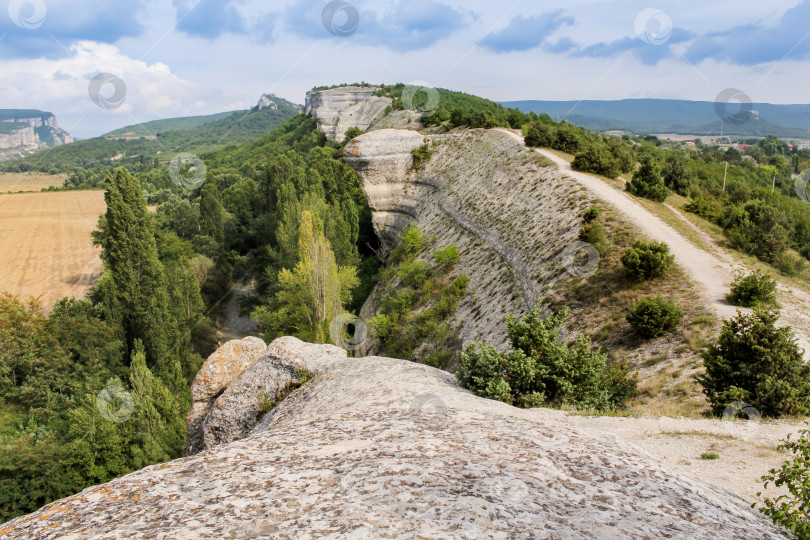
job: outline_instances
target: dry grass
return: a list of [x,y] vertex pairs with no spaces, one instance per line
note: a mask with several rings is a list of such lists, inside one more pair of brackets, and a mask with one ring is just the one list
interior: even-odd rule
[[0,173],[0,193],[37,192],[50,187],[62,187],[68,175],[64,174],[51,175],[31,173]]
[[93,246],[90,234],[96,227],[99,215],[105,211],[104,193],[100,191],[73,191],[64,192],[0,195],[0,290],[23,297],[40,297],[45,309],[49,310],[57,299],[67,296],[83,296],[102,271],[97,249]]

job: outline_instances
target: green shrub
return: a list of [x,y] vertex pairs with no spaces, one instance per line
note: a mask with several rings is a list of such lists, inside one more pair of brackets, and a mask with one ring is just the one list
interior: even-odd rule
[[666,274],[674,261],[674,257],[669,254],[669,246],[665,243],[637,241],[621,256],[621,263],[627,269],[631,276],[640,281],[649,280]]
[[422,170],[427,162],[433,156],[433,152],[430,148],[430,144],[426,137],[424,144],[413,151],[413,170],[418,172]]
[[601,255],[605,254],[608,245],[607,238],[607,232],[603,224],[599,222],[586,223],[580,230],[579,239],[593,246]]
[[431,267],[426,262],[420,261],[413,261],[411,262],[407,262],[402,265],[398,273],[398,276],[405,285],[417,288],[423,285],[425,282],[431,275]]
[[476,344],[470,346],[461,354],[461,363],[456,375],[460,383],[477,395],[506,402],[521,407],[536,407],[542,404],[567,405],[585,409],[612,410],[620,407],[637,392],[637,378],[629,375],[626,365],[608,365],[606,356],[595,350],[587,338],[580,335],[571,346],[560,341],[559,333],[569,313],[568,308],[542,319],[539,305],[520,322],[511,316],[507,320],[507,331],[513,350],[506,353],[498,353],[492,346]]
[[460,254],[457,246],[453,244],[441,250],[434,252],[433,256],[436,262],[440,265],[445,265],[454,263],[458,261],[460,257]]
[[778,313],[757,310],[752,314],[738,314],[735,318],[725,321],[718,342],[707,346],[701,354],[707,372],[696,379],[702,386],[715,414],[720,414],[729,406],[736,402],[748,403],[762,414],[770,416],[793,415],[803,415],[810,412],[810,366],[804,363],[802,352],[798,346],[793,331],[790,327],[777,328]]
[[649,339],[659,337],[669,332],[678,326],[682,319],[683,311],[672,300],[668,300],[660,296],[642,299],[634,305],[627,316],[627,320],[640,337]]
[[717,460],[720,458],[719,454],[718,454],[714,452],[706,452],[701,454],[701,459],[706,460]]
[[628,183],[626,187],[627,191],[637,196],[642,197],[659,202],[664,202],[667,198],[669,194],[669,189],[665,186],[660,167],[655,159],[651,158],[647,158],[642,161],[642,165],[638,171],[633,175],[632,181]]
[[751,308],[761,306],[766,306],[775,305],[776,301],[775,295],[777,284],[773,278],[757,269],[750,274],[746,275],[738,272],[731,287],[731,293],[727,298],[732,305]]
[[401,261],[411,258],[425,246],[427,239],[421,231],[416,227],[410,224],[401,235],[401,242],[391,253],[389,260],[391,264],[395,264]]
[[583,218],[586,223],[590,223],[594,221],[600,217],[602,212],[598,206],[592,206],[583,214]]
[[716,222],[720,215],[721,211],[717,203],[709,201],[702,196],[698,196],[684,207],[686,211],[693,213],[703,218],[713,222]]
[[780,451],[786,451],[794,455],[793,461],[784,461],[780,469],[770,469],[769,474],[762,477],[766,489],[771,482],[777,487],[786,488],[789,494],[779,496],[774,499],[764,498],[764,507],[759,510],[772,519],[775,523],[791,531],[800,539],[810,538],[810,489],[808,489],[808,478],[810,478],[810,431],[805,429],[799,432],[797,437],[792,440],[792,433],[776,449]]
[[349,128],[346,132],[344,141],[344,145],[353,139],[363,134],[363,130],[358,127],[354,126]]
[[451,116],[450,112],[445,109],[440,107],[434,112],[430,115],[422,118],[421,120],[422,124],[426,127],[440,125],[449,120],[450,120]]
[[591,143],[584,150],[577,154],[571,165],[573,169],[586,172],[589,172],[611,178],[615,178],[621,173],[619,165],[617,161],[603,143]]
[[786,252],[776,258],[774,264],[782,274],[791,277],[795,277],[801,274],[807,266],[807,262],[802,258],[791,253]]

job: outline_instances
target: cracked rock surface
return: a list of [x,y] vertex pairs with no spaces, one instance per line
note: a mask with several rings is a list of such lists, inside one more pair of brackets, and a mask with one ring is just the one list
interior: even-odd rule
[[679,473],[612,435],[576,427],[536,410],[523,410],[473,396],[458,386],[452,375],[423,365],[379,357],[347,358],[330,346],[310,345],[293,338],[282,338],[272,343],[262,361],[270,357],[284,370],[306,369],[315,377],[280,403],[244,438],[186,458],[152,466],[52,504],[0,526],[0,538],[16,539],[221,538],[628,538],[781,538],[774,526],[735,495]]

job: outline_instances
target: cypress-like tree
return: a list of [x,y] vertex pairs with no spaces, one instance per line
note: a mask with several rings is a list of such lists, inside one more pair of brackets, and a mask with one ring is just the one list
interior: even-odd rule
[[163,370],[174,363],[169,360],[171,336],[175,323],[169,312],[167,282],[157,249],[152,218],[146,207],[146,201],[139,183],[125,168],[118,168],[105,181],[107,211],[100,223],[101,233],[95,236],[103,249],[102,257],[112,282],[128,351],[135,351],[135,340],[142,340],[147,359],[150,365],[158,365],[158,371],[167,381],[175,378]]
[[213,238],[216,242],[221,244],[224,238],[224,212],[219,191],[217,187],[213,181],[207,181],[203,186],[201,190],[200,209],[200,227],[202,234]]

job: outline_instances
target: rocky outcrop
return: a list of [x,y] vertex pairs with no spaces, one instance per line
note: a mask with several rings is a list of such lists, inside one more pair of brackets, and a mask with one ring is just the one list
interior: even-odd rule
[[247,437],[191,457],[147,468],[57,502],[0,526],[0,537],[11,539],[102,538],[469,538],[606,538],[781,539],[776,527],[737,496],[675,471],[610,434],[573,427],[540,409],[524,410],[474,396],[459,387],[451,375],[433,368],[386,358],[345,358],[327,346],[307,345],[293,338],[281,338],[267,350],[282,369],[305,369],[316,376],[273,409]]
[[424,144],[424,137],[416,131],[384,129],[362,135],[351,141],[344,150],[345,161],[358,171],[363,181],[362,185],[372,211],[374,228],[378,237],[390,246],[397,242],[401,231],[411,222],[417,218],[417,211],[424,195],[416,177],[408,174],[413,164],[413,150]]
[[313,116],[317,121],[319,129],[331,140],[342,141],[345,137],[346,131],[352,127],[358,127],[365,132],[375,121],[384,115],[386,110],[393,103],[390,98],[374,96],[374,93],[380,89],[376,87],[345,86],[327,90],[307,92],[305,112]]
[[255,108],[253,109],[258,111],[266,109],[277,109],[278,106],[274,99],[277,99],[275,95],[265,94],[261,96],[261,97]]
[[[51,113],[33,110],[15,110],[0,110],[0,161],[29,154],[45,148],[57,146],[73,142],[73,136],[59,127],[56,117]],[[15,127],[10,128],[8,123],[14,123]]]
[[203,365],[197,374],[191,388],[192,406],[187,418],[187,438],[184,450],[187,455],[192,455],[207,448],[203,434],[210,415],[221,395],[246,371],[267,352],[267,346],[260,338],[248,337],[241,340],[229,341],[210,356]]

